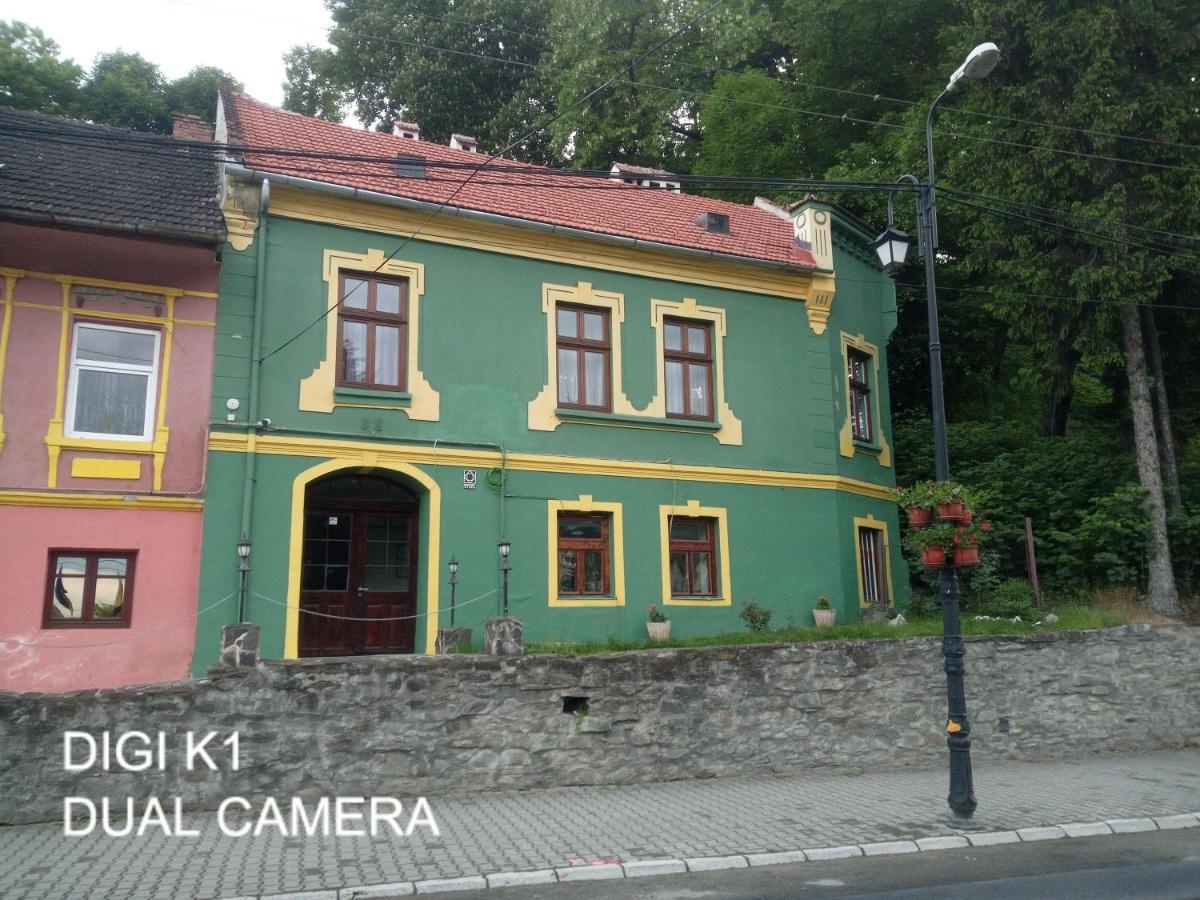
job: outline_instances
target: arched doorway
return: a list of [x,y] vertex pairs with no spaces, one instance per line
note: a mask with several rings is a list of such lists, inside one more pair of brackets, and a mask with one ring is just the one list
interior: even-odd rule
[[377,475],[342,470],[310,482],[305,491],[300,587],[299,656],[304,657],[414,652],[417,613],[420,498],[398,481]]

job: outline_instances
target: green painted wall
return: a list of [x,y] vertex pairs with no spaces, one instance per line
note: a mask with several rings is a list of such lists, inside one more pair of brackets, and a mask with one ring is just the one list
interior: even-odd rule
[[[836,435],[846,414],[840,332],[862,333],[883,351],[895,320],[894,288],[842,235],[834,245],[839,287],[826,333],[813,335],[802,302],[498,254],[414,240],[397,257],[426,265],[425,293],[421,302],[420,367],[441,398],[440,422],[411,422],[401,410],[337,409],[331,414],[298,411],[299,384],[325,355],[324,320],[264,361],[259,412],[278,429],[403,443],[407,439],[499,443],[510,451],[843,475],[884,485],[893,485],[893,473],[868,454],[840,457]],[[507,482],[505,531],[513,543],[510,606],[525,623],[528,641],[644,636],[644,607],[661,596],[658,504],[691,500],[728,509],[734,604],[731,608],[672,607],[674,634],[740,630],[739,607],[750,600],[776,609],[775,622],[807,624],[816,595],[829,594],[845,619],[858,617],[853,518],[870,514],[887,523],[893,543],[899,535],[895,505],[843,492],[512,471]],[[650,301],[688,298],[726,310],[725,399],[743,423],[743,446],[722,446],[709,434],[564,423],[555,433],[527,429],[527,405],[546,383],[546,321],[541,307],[542,283],[573,285],[581,280],[624,295],[623,353],[624,389],[635,408],[647,404],[657,382]],[[547,606],[546,498],[574,499],[581,494],[624,504],[627,608],[551,609]],[[267,354],[322,316],[329,294],[321,272],[324,249],[393,251],[401,238],[273,217],[268,242],[263,349]],[[443,490],[442,554],[460,559],[460,602],[499,586],[495,544],[501,529],[499,492],[483,483],[473,493],[462,489],[462,468],[424,467]],[[246,415],[257,243],[244,252],[224,248],[212,416],[224,423],[227,398],[238,398]],[[255,501],[251,590],[284,602],[292,480],[320,459],[259,455]],[[236,589],[236,563],[244,458],[238,453],[210,452],[201,608]],[[195,668],[200,674],[217,658],[220,623],[236,619],[235,601],[200,616]],[[282,654],[283,607],[251,596],[249,618],[264,624],[264,655]],[[907,578],[897,547],[891,548],[897,603],[905,601]],[[498,597],[460,611],[467,624],[499,609]],[[890,442],[886,383],[877,386],[884,412],[883,433]]]

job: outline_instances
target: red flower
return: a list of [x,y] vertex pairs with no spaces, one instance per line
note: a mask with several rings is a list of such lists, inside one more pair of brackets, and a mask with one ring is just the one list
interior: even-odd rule
[[985,521],[980,526],[982,530],[986,531],[990,530],[990,523]]
[[961,541],[960,537],[956,535],[956,536],[953,537],[953,541],[952,541],[955,546],[959,545]]

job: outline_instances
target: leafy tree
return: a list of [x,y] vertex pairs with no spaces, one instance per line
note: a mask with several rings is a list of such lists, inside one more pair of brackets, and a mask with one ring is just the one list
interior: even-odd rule
[[167,84],[158,66],[137,54],[119,50],[98,56],[81,92],[81,109],[85,116],[97,122],[143,131],[165,133],[171,130],[170,109],[167,98]]
[[52,114],[69,115],[76,102],[82,69],[70,60],[59,59],[59,46],[40,30],[17,20],[9,22],[0,21],[0,104],[20,109],[30,109]]
[[226,77],[237,91],[244,90],[244,86],[228,73],[217,67],[209,66],[197,66],[185,75],[169,83],[166,87],[166,100],[170,111],[197,115],[210,124],[215,121],[217,93],[219,80]]
[[345,92],[334,77],[336,58],[332,51],[310,45],[294,47],[284,55],[285,74],[283,107],[291,111],[340,123],[343,118],[342,109],[346,101]]

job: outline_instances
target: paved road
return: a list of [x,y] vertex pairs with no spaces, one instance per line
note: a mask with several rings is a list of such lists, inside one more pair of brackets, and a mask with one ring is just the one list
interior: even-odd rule
[[1130,900],[1192,900],[1200,896],[1200,830],[1163,831],[924,853],[905,856],[848,859],[609,882],[498,889],[483,894],[449,893],[446,898],[477,897],[488,900],[606,900],[615,896],[660,900],[779,900],[786,898],[877,898],[891,900],[1009,900]]
[[[568,867],[603,860],[630,861],[783,851],[1126,817],[1159,816],[1200,811],[1200,751],[1192,750],[1123,756],[1095,756],[1041,763],[976,760],[976,787],[981,807],[970,824],[952,819],[945,805],[947,778],[945,769],[741,778],[618,787],[562,788],[430,799],[442,837],[415,831],[411,838],[293,838],[270,831],[259,838],[222,837],[210,814],[185,817],[186,826],[201,830],[200,837],[63,837],[61,823],[0,828],[0,897],[45,900],[142,900],[236,897]],[[633,881],[608,883],[622,889]]]

